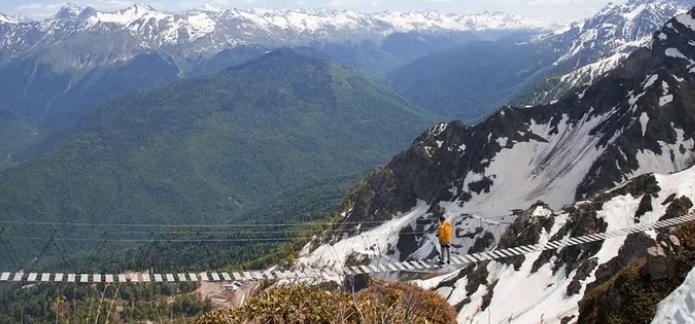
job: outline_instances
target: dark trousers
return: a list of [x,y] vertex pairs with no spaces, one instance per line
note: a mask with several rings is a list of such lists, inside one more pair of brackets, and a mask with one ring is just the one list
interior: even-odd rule
[[441,262],[445,262],[444,259],[444,251],[446,250],[447,261],[446,262],[450,263],[451,258],[450,255],[450,244],[448,243],[444,243],[440,242],[441,250],[440,256],[440,260]]

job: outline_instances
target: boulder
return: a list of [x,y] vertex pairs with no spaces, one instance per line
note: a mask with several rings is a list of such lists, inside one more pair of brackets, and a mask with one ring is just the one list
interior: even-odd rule
[[673,256],[671,253],[667,253],[665,249],[660,245],[648,248],[647,258],[648,264],[647,271],[648,271],[647,275],[653,280],[660,280],[667,279],[675,274],[674,267]]

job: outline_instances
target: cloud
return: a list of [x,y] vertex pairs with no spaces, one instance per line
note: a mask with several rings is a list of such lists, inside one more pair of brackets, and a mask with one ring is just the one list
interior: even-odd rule
[[35,19],[41,19],[49,17],[57,13],[60,8],[64,6],[64,3],[54,4],[29,3],[31,4],[24,4],[20,5],[15,8],[18,14],[29,17]]
[[[226,0],[198,0],[178,1],[176,2],[164,0],[157,1],[137,0],[69,0],[73,3],[79,6],[84,7],[90,6],[98,10],[105,11],[114,11],[122,9],[132,5],[137,2],[145,2],[151,5],[156,9],[169,12],[173,12],[191,9],[204,4],[208,4],[220,7],[231,7],[230,3]],[[14,8],[16,13],[34,19],[44,19],[55,15],[58,11],[66,3],[31,3],[18,5]],[[255,3],[255,0],[241,0],[235,2],[243,2],[248,4]]]
[[[16,12],[21,15],[36,19],[43,19],[55,15],[59,9],[63,7],[66,3],[31,3],[29,4],[23,4],[16,7]],[[112,11],[122,9],[133,4],[135,2],[118,0],[96,0],[94,1],[73,1],[74,4],[84,7],[89,6],[105,11]],[[153,5],[162,4],[160,3],[150,3]]]
[[532,0],[529,5],[540,6],[546,6],[551,5],[549,6],[568,5],[575,5],[579,4],[579,0]]

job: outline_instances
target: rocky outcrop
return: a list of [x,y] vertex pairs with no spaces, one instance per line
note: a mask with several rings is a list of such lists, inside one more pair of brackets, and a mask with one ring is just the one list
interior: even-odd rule
[[680,226],[670,235],[659,237],[659,244],[651,248],[646,258],[640,258],[632,261],[609,280],[592,290],[587,292],[579,304],[579,313],[578,324],[611,323],[650,323],[654,317],[658,303],[671,293],[675,289],[682,284],[683,280],[695,265],[695,224],[691,222]]
[[[499,241],[498,248],[502,249],[535,244],[539,242],[542,231],[550,232],[554,222],[554,218],[552,214],[548,216],[540,216],[534,215],[539,208],[546,209],[549,207],[540,201],[528,210],[519,214],[515,221],[505,232]],[[517,271],[526,259],[523,254],[498,260],[505,265],[513,264]]]
[[581,281],[582,282],[587,279],[598,265],[598,260],[595,258],[591,258],[585,262],[578,268],[572,281],[567,289],[567,295],[571,296],[579,293],[582,287]]
[[[593,202],[588,204],[579,206],[579,208],[573,207],[569,207],[563,210],[573,215],[561,229],[549,239],[552,241],[561,240],[567,237],[576,237],[604,232],[607,227],[606,221],[596,216],[596,210],[600,209],[600,206]],[[589,244],[566,247],[560,250],[548,250],[541,253],[541,255],[533,264],[531,272],[534,273],[554,257],[555,261],[553,267],[554,272],[564,268],[566,276],[569,274],[601,249],[602,242],[594,242]]]
[[646,268],[649,278],[656,281],[665,279],[670,277],[674,275],[673,261],[661,246],[655,246],[647,249],[647,263],[648,267]]
[[646,273],[642,273],[655,281],[664,280],[675,276],[676,266],[676,258],[681,252],[681,247],[680,240],[675,236],[661,233],[657,239],[658,243],[652,247],[648,248],[646,257],[647,261],[647,266],[642,270]]
[[594,274],[595,280],[592,282],[587,284],[586,290],[589,291],[609,280],[617,273],[635,259],[642,258],[646,255],[648,248],[654,244],[654,241],[647,235],[643,233],[639,233],[637,234],[630,235],[626,238],[625,242],[618,252],[618,256],[599,266]]

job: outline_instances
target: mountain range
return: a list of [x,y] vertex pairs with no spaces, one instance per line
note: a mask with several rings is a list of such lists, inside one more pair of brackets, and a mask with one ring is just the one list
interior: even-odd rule
[[89,7],[83,8],[68,3],[55,15],[45,20],[36,22],[17,19],[7,19],[0,28],[0,41],[3,45],[0,64],[13,59],[35,55],[45,51],[63,54],[48,57],[48,61],[54,66],[78,69],[99,66],[127,60],[141,53],[147,53],[154,50],[167,53],[178,61],[193,60],[212,56],[225,49],[243,45],[262,45],[272,47],[305,45],[313,41],[349,42],[378,41],[396,33],[452,34],[461,33],[508,32],[551,29],[553,25],[527,18],[498,12],[473,15],[444,14],[434,11],[414,12],[383,12],[372,14],[364,14],[346,10],[342,11],[323,9],[312,10],[236,9],[226,10],[209,6],[203,6],[187,12],[175,13],[161,12],[146,4],[138,4],[113,12],[102,12]]
[[557,66],[553,77],[535,87],[520,103],[530,105],[547,103],[559,99],[573,88],[591,85],[602,75],[615,68],[636,49],[647,46],[654,34],[671,18],[687,11],[695,6],[695,2],[686,0],[660,0],[656,1],[632,0],[622,4],[610,4],[593,17],[574,23],[565,31],[559,34],[546,37],[540,37],[533,41],[544,42],[553,42],[556,49],[565,53],[552,65]]
[[301,54],[340,62],[371,78],[379,79],[395,68],[422,56],[454,47],[472,40],[523,37],[546,31],[556,26],[523,17],[496,12],[473,15],[446,14],[433,11],[385,12],[366,14],[349,11],[328,10],[222,9],[209,6],[202,6],[185,12],[173,13],[158,11],[148,4],[138,4],[112,12],[102,12],[93,8],[67,4],[54,15],[41,21],[3,15],[0,24],[0,82],[7,91],[0,92],[0,123],[8,126],[0,130],[0,169],[16,166],[44,152],[69,135],[73,124],[109,100],[141,88],[212,75],[230,67],[252,61],[275,49],[290,47]]
[[[592,85],[572,92],[555,103],[525,108],[506,106],[473,127],[457,122],[439,124],[419,136],[408,149],[395,156],[390,163],[377,169],[352,189],[341,210],[348,238],[327,238],[309,243],[297,263],[307,266],[339,268],[348,264],[430,259],[437,255],[435,219],[442,214],[456,226],[451,247],[459,255],[604,232],[632,225],[667,219],[693,211],[693,173],[695,160],[695,9],[667,21],[655,34],[647,47],[639,49]],[[655,244],[655,232],[616,238],[597,243],[471,265],[427,282],[458,308],[460,321],[490,320],[535,323],[545,316],[545,323],[570,323],[643,322],[654,317],[658,300],[644,301],[610,279],[635,271],[623,268],[646,255],[647,248]],[[683,277],[670,277],[667,285],[675,289]],[[687,257],[683,266],[687,273],[695,264]],[[671,291],[659,291],[655,296],[665,297]],[[350,232],[346,226],[360,228],[359,233]]]
[[407,99],[424,108],[452,118],[459,118],[468,123],[475,123],[505,104],[513,104],[522,106],[549,103],[560,99],[574,88],[589,85],[596,81],[600,75],[615,68],[631,52],[648,44],[654,33],[670,18],[695,6],[695,1],[685,0],[630,0],[623,4],[609,4],[594,16],[573,24],[567,28],[530,37],[529,39],[506,42],[467,43],[458,47],[424,56],[389,73],[388,78],[396,91]]
[[[470,123],[479,120],[505,103],[528,105],[553,102],[575,87],[591,84],[600,75],[612,69],[632,51],[647,44],[653,32],[669,18],[694,6],[691,0],[631,0],[624,4],[610,4],[594,16],[561,29],[556,25],[500,12],[471,15],[446,14],[433,11],[359,13],[347,10],[328,10],[224,9],[206,6],[179,13],[160,12],[145,3],[112,12],[104,12],[67,3],[56,15],[42,21],[32,21],[19,17],[4,17],[0,23],[0,80],[17,78],[17,74],[30,75],[31,83],[21,85],[30,89],[36,81],[46,90],[36,98],[25,91],[12,92],[16,100],[0,101],[21,109],[60,111],[61,101],[74,96],[73,87],[96,82],[109,85],[120,82],[101,71],[117,69],[144,55],[158,55],[164,63],[162,75],[177,69],[179,78],[203,76],[259,57],[269,50],[280,47],[303,47],[379,78],[383,77],[402,96],[425,109]],[[102,102],[83,103],[69,100],[71,106],[92,108]],[[123,92],[101,93],[95,98],[111,98]],[[168,76],[139,86],[172,81]],[[16,99],[24,95],[30,99]]]

